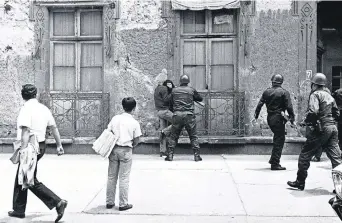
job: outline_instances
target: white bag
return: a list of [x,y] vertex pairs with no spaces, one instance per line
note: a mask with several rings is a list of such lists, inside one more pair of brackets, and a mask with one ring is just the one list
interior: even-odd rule
[[116,135],[111,131],[107,129],[105,129],[101,135],[99,137],[93,144],[93,150],[100,155],[105,158],[108,158],[114,147],[118,139],[118,136]]

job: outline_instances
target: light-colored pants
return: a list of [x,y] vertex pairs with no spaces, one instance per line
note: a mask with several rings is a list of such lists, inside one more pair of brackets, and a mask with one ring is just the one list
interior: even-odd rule
[[119,206],[122,207],[128,204],[129,179],[131,170],[132,162],[132,148],[128,147],[115,146],[113,150],[109,156],[108,179],[107,183],[106,204],[114,205],[115,202],[116,188],[118,177],[119,179]]

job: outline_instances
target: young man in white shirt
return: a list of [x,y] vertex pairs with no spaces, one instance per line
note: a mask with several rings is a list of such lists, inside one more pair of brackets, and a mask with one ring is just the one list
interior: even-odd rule
[[142,135],[139,122],[133,118],[132,113],[135,109],[136,105],[135,99],[131,97],[127,97],[122,100],[122,105],[125,112],[119,115],[114,116],[108,126],[107,128],[119,136],[119,137],[113,150],[109,156],[109,162],[108,175],[106,199],[106,206],[109,210],[115,206],[115,198],[117,181],[119,178],[119,210],[124,211],[132,208],[134,205],[128,204],[128,200],[129,180],[131,170],[132,160],[132,150],[139,142],[139,137]]
[[[59,131],[58,130],[54,119],[50,110],[36,99],[37,89],[34,85],[27,84],[23,86],[21,93],[25,103],[21,109],[17,121],[17,125],[18,129],[17,134],[17,140],[21,140],[21,148],[26,148],[28,145],[30,134],[34,134],[38,138],[40,154],[36,157],[39,161],[43,156],[46,148],[45,137],[47,127],[50,127],[57,144],[57,154],[60,155],[65,154],[61,143]],[[34,175],[34,186],[28,188],[51,210],[55,207],[58,215],[55,221],[56,223],[63,217],[65,209],[67,205],[67,201],[61,199],[42,183],[36,179],[38,163],[37,164]],[[27,189],[22,190],[22,185],[19,185],[18,178],[19,164],[16,176],[13,197],[13,211],[8,212],[9,217],[25,218],[25,213],[27,201]]]

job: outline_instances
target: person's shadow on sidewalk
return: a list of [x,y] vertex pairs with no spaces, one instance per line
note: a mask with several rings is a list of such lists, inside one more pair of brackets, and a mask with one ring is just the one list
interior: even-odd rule
[[[44,214],[33,214],[31,215],[26,215],[26,217],[22,219],[10,217],[0,218],[0,223],[24,223],[28,222],[33,223],[54,223],[55,221],[55,219],[51,219],[51,221],[47,221],[35,220],[33,219],[45,216]],[[60,223],[64,222],[63,219],[59,221]]]
[[276,171],[277,170],[271,170],[271,167],[267,167],[263,168],[246,168],[243,170],[249,171],[253,171],[268,172],[272,172],[276,173],[289,171],[293,171],[293,169],[289,169],[278,171],[280,170]]
[[111,209],[107,209],[105,205],[99,205],[99,206],[91,208],[91,209],[83,211],[83,213],[92,214],[116,214],[120,213],[119,208],[116,206]]
[[335,194],[331,191],[325,190],[327,189],[318,188],[308,189],[304,189],[304,191],[302,191],[292,188],[287,188],[287,189],[292,191],[291,194],[296,197],[305,197],[320,196],[324,196],[329,195],[334,196]]

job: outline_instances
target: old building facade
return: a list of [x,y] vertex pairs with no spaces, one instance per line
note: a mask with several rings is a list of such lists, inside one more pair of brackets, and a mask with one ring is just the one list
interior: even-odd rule
[[[324,1],[259,0],[253,1],[225,0],[196,1],[174,0],[167,1],[157,0],[52,0],[9,0],[4,2],[0,18],[0,81],[1,85],[0,130],[0,138],[10,138],[15,136],[16,117],[22,102],[20,95],[21,84],[34,83],[39,89],[39,98],[52,109],[60,129],[64,138],[95,137],[99,135],[112,116],[121,112],[121,101],[123,97],[134,96],[138,102],[136,117],[140,120],[145,138],[156,136],[159,124],[154,108],[153,93],[156,83],[155,78],[163,69],[167,69],[168,77],[177,85],[180,74],[190,74],[192,84],[205,98],[205,106],[196,108],[199,132],[204,139],[218,138],[268,136],[272,134],[267,126],[265,109],[261,112],[260,122],[256,124],[251,123],[256,105],[264,89],[270,86],[270,79],[273,74],[279,73],[285,76],[284,88],[290,91],[297,118],[301,119],[305,111],[310,86],[309,79],[317,70],[327,73],[330,82],[329,87],[334,90],[340,87],[342,67],[339,60],[342,54],[339,24],[333,24],[327,16],[327,10],[340,7]],[[301,136],[296,131],[288,128],[288,135],[295,137]]]

